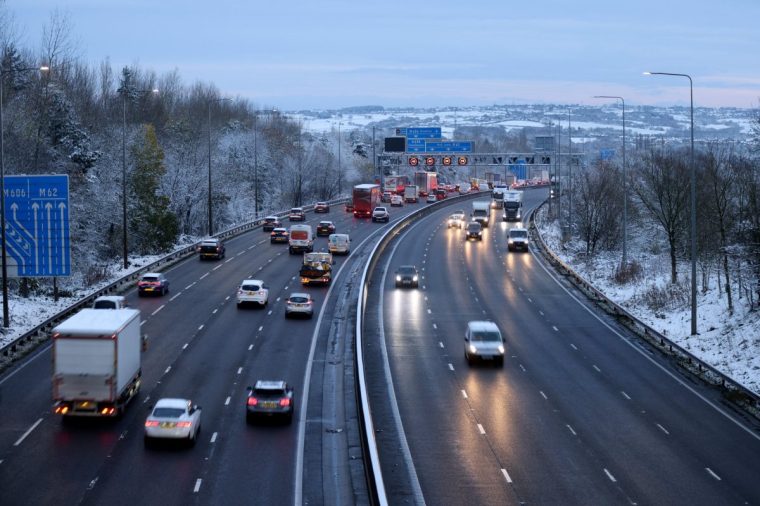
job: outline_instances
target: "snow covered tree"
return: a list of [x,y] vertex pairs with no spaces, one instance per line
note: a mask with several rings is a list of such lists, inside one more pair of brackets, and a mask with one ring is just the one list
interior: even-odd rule
[[135,249],[142,254],[159,253],[167,250],[176,242],[178,231],[177,217],[169,210],[169,198],[159,193],[161,181],[166,172],[164,164],[164,153],[160,146],[153,125],[145,125],[143,142],[132,147],[132,156],[135,166],[130,178],[131,202],[129,214],[130,218],[130,233],[129,237],[133,238]]

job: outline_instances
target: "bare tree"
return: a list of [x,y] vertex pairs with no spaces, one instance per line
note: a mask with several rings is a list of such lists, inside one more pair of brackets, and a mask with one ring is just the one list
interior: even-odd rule
[[671,263],[671,284],[677,283],[677,258],[680,247],[685,236],[689,191],[689,173],[688,154],[661,151],[651,151],[635,164],[635,178],[633,188],[641,202],[654,220],[661,226],[665,233],[668,241]]
[[577,196],[574,202],[575,212],[575,218],[581,238],[586,242],[586,254],[594,254],[599,245],[607,248],[614,247],[619,241],[621,229],[620,217],[622,213],[622,187],[620,183],[620,173],[611,165],[600,161],[595,165],[580,174],[576,183],[575,191]]

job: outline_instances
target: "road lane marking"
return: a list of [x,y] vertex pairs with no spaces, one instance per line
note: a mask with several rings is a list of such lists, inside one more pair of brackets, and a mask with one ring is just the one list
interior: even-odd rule
[[19,446],[28,435],[44,420],[40,418],[14,443],[14,446]]
[[467,399],[468,397],[468,396],[465,390],[463,389],[462,388],[461,393],[464,399]]
[[258,328],[258,332],[261,332],[263,330],[263,326],[261,326]]
[[616,482],[617,481],[613,475],[605,468],[604,471],[605,473],[612,482]]
[[577,434],[572,427],[568,424],[566,424],[566,426],[572,434],[573,436],[577,436]]
[[483,436],[486,433],[484,427],[483,428],[482,424],[478,423],[477,426],[479,431]]
[[243,367],[239,367],[238,371],[237,372],[238,376],[239,375],[242,373]]
[[433,323],[433,328],[437,330],[437,324]]
[[628,400],[631,400],[631,398],[626,392],[622,391],[621,390],[621,394]]
[[215,308],[212,312],[212,314],[216,314],[218,311],[218,307],[216,310]]
[[227,405],[229,405],[231,400],[231,398],[229,395],[226,399],[224,404]]
[[519,364],[520,369],[524,372],[526,372],[526,368],[521,364]]
[[189,289],[197,283],[195,282],[194,282],[189,285],[185,287],[185,290],[188,290]]
[[552,326],[552,328],[553,330],[558,332],[558,328],[556,326]]
[[170,372],[171,368],[171,366],[168,366],[166,369],[164,374],[166,374]]
[[188,346],[189,343],[185,343],[182,347],[182,350],[185,350]]
[[532,299],[529,297],[528,298],[529,303],[533,303]]
[[511,484],[512,482],[512,480],[506,469],[502,468],[501,471],[507,482]]
[[544,392],[542,391],[540,391],[541,396],[546,400],[548,400],[548,398]]
[[450,363],[449,362],[448,366],[451,371],[454,371],[454,366]]
[[198,328],[199,331],[203,329],[204,327],[204,326],[202,323]]
[[715,479],[719,481],[722,481],[722,479],[714,472],[709,468],[705,468],[706,471]]
[[251,351],[253,347],[253,344],[250,344],[248,348],[248,351]]
[[657,423],[657,427],[661,429],[666,435],[668,435],[670,434],[661,424]]
[[440,348],[444,348],[444,345],[442,341],[439,341],[439,344]]
[[214,443],[216,441],[218,434],[217,432],[214,432],[211,437],[210,442],[210,443]]
[[165,305],[161,305],[160,307],[156,309],[152,314],[151,312],[151,316],[154,316],[165,307]]
[[578,351],[578,348],[572,343],[570,343],[570,345],[574,350]]
[[171,299],[168,300],[173,301],[183,293],[181,290],[180,292],[169,298]]
[[428,307],[427,312],[428,314],[432,314],[431,308],[430,310]]
[[209,274],[210,273],[206,273],[199,278],[201,280],[208,276]]
[[196,493],[200,490],[202,479],[198,478],[196,481],[193,492]]
[[267,314],[270,315],[272,315],[273,311],[274,310],[269,310]]
[[601,373],[601,369],[599,367],[594,364],[592,364],[592,366],[596,371]]
[[539,314],[542,316],[544,316],[544,315],[543,311],[539,310]]

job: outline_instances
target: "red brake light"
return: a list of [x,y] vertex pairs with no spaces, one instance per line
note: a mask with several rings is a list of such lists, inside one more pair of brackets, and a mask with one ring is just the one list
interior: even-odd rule
[[282,398],[280,401],[280,406],[285,407],[290,405],[290,398]]
[[253,397],[249,397],[247,401],[247,405],[252,406],[256,406],[258,402],[257,398]]
[[191,422],[187,421],[183,421],[181,422],[177,422],[176,426],[180,428],[187,428],[191,426]]
[[145,423],[145,427],[156,427],[160,424],[159,423],[158,421],[148,420]]

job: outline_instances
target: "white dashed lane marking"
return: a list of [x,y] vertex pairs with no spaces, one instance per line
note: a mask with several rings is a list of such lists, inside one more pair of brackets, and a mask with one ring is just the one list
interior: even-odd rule
[[14,446],[18,446],[23,442],[25,438],[29,436],[29,435],[43,420],[44,419],[40,418],[14,443]]
[[612,482],[616,482],[617,481],[613,475],[605,468],[604,471],[605,473]]

